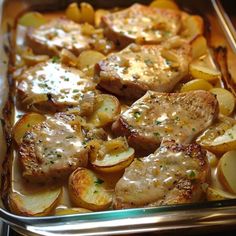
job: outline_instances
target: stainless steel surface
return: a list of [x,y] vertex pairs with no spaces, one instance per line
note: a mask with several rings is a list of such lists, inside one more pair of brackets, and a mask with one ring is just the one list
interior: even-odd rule
[[[42,217],[23,217],[12,214],[2,208],[0,210],[0,217],[5,222],[13,227],[20,233],[34,236],[39,235],[66,235],[70,236],[81,235],[113,235],[128,234],[148,232],[168,232],[183,233],[184,231],[205,232],[216,229],[236,225],[236,200],[224,201],[177,206],[168,206],[153,208],[136,209],[89,213],[77,215]],[[199,4],[205,4],[210,12],[206,13],[217,17],[224,31],[226,43],[228,42],[232,50],[236,49],[235,36],[221,6],[217,0],[211,0],[212,6],[209,1],[185,1],[178,1],[182,4]],[[6,23],[14,26],[14,19],[20,12],[24,11],[28,8],[44,10],[42,8],[52,9],[56,7],[60,9],[66,6],[66,1],[52,0],[48,1],[22,0],[24,4],[12,13],[13,20]],[[119,2],[128,5],[130,1],[111,1],[100,0],[96,1],[90,1],[102,6],[106,5],[117,4],[114,2]],[[21,2],[18,0],[7,0],[4,7],[11,6],[10,2]],[[7,38],[2,38],[6,44]],[[3,17],[7,16],[3,12]],[[191,9],[195,10],[194,5]],[[0,76],[3,78],[4,73]]]

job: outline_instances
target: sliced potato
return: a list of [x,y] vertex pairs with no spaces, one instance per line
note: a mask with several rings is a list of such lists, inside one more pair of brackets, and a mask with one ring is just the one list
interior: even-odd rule
[[97,127],[101,127],[106,125],[113,121],[120,112],[120,105],[119,100],[115,97],[111,95],[103,94],[101,94],[96,96],[95,107],[94,111],[92,115],[88,117],[87,122],[92,124]]
[[236,151],[234,150],[235,151],[230,151],[226,153],[221,157],[218,168],[219,178],[222,184],[231,192],[236,194],[236,170]]
[[44,62],[48,60],[49,60],[49,56],[45,55],[35,55],[23,54],[22,57],[23,58],[26,65],[29,66],[33,66],[39,63]]
[[193,80],[192,80],[184,84],[183,85],[181,88],[181,92],[188,92],[194,90],[209,90],[213,88],[213,87],[208,81],[201,79],[195,79]]
[[219,160],[216,156],[216,155],[208,151],[207,152],[207,158],[209,163],[211,167],[216,167],[217,165]]
[[206,194],[207,200],[210,201],[226,200],[227,199],[235,199],[236,197],[236,195],[230,194],[226,192],[219,189],[214,188],[210,187],[208,187]]
[[182,36],[190,40],[191,41],[193,40],[200,35],[203,35],[204,31],[204,24],[203,20],[200,16],[196,15],[191,15],[186,18],[183,23],[183,29]]
[[221,76],[221,74],[219,70],[215,69],[201,63],[200,63],[193,61],[195,62],[190,63],[189,68],[189,72],[192,77],[198,79],[202,79],[210,81],[213,81],[219,79]]
[[227,151],[236,149],[236,121],[233,119],[225,117],[222,117],[219,122],[215,124],[205,131],[201,136],[197,138],[196,142],[205,148],[215,153],[222,153],[227,152]]
[[19,18],[18,23],[18,24],[28,27],[38,27],[42,25],[47,23],[47,21],[45,17],[41,14],[38,12],[28,12],[24,14],[24,15]]
[[81,21],[82,17],[82,15],[78,6],[77,3],[73,2],[75,3],[71,3],[67,8],[65,12],[67,18],[74,21],[78,23]]
[[81,18],[83,22],[88,22],[86,23],[93,24],[94,22],[94,14],[95,16],[94,8],[89,3],[83,2],[80,4],[81,14]]
[[61,209],[56,209],[55,214],[56,215],[64,215],[79,214],[91,212],[90,210],[83,208],[65,208]]
[[206,54],[207,54],[208,49],[207,44],[206,38],[204,36],[200,36],[193,40],[193,42],[191,44],[191,52],[193,59],[196,59]]
[[53,190],[49,190],[37,193],[30,195],[23,195],[16,192],[11,192],[9,196],[9,205],[11,212],[12,212],[19,215],[30,216],[45,216],[50,214],[55,208],[59,203],[63,192],[62,188],[57,188]]
[[123,170],[132,163],[132,162],[134,158],[134,149],[132,148],[128,148],[128,149],[122,152],[113,153],[109,154],[109,153],[105,155],[102,159],[97,159],[91,163],[96,170],[103,172],[115,172]]
[[174,1],[170,0],[153,0],[155,1],[151,2],[150,6],[153,7],[159,8],[170,9],[175,10],[179,10],[179,7],[178,6]]
[[69,179],[69,195],[71,200],[74,205],[75,206],[85,208],[87,209],[96,211],[101,210],[105,210],[109,208],[112,202],[112,196],[111,192],[104,187],[104,181],[98,178],[95,173],[90,170],[83,168],[77,168],[71,175]]
[[102,53],[92,50],[86,50],[88,51],[84,51],[79,55],[78,60],[78,65],[80,69],[85,69],[89,67],[95,67],[93,66],[101,60],[105,58],[105,57]]
[[98,9],[97,11],[96,9],[95,16],[95,26],[98,27],[100,26],[101,20],[102,17],[110,13],[109,11],[102,9]]
[[45,116],[42,115],[37,113],[29,113],[24,115],[23,115],[21,119],[17,122],[13,128],[13,135],[14,139],[18,145],[19,144],[20,144],[22,140],[22,139],[27,131],[31,129],[31,127],[46,120]]
[[62,49],[62,51],[60,53],[60,58],[62,63],[69,66],[76,67],[78,63],[78,58],[70,51],[66,49]]
[[221,88],[214,88],[210,90],[210,92],[216,95],[219,103],[220,113],[227,116],[231,114],[234,110],[235,104],[235,98],[233,94],[229,91],[225,89]]

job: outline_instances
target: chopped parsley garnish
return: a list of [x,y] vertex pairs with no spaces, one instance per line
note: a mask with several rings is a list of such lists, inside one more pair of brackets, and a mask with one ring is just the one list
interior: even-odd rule
[[97,185],[103,184],[101,183],[105,182],[101,179],[99,178],[95,181],[93,182]]
[[59,61],[59,57],[55,56],[53,57],[52,58],[52,63],[58,63]]
[[197,130],[194,128],[192,128],[192,131],[195,132]]
[[139,111],[135,111],[134,114],[135,119],[136,119],[140,118],[141,114]]
[[191,178],[195,178],[196,175],[194,171],[192,169],[190,173],[189,174],[190,179]]
[[156,125],[160,125],[162,122],[157,120],[155,122]]
[[228,133],[228,135],[232,140],[234,137],[232,133]]
[[98,193],[97,189],[96,191],[95,189],[94,194]]
[[75,89],[71,92],[76,93],[80,91],[77,89]]
[[180,119],[177,115],[175,118],[176,121],[179,121]]
[[160,136],[160,133],[156,132],[152,133],[155,135],[153,136]]

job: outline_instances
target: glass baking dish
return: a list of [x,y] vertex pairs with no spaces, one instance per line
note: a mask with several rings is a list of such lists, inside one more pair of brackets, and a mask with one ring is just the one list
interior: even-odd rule
[[[236,226],[236,199],[234,200],[229,200],[191,204],[167,206],[148,208],[98,212],[75,215],[42,217],[24,217],[15,215],[6,211],[1,203],[0,216],[3,221],[10,225],[20,233],[30,235],[60,235],[64,234],[68,235],[115,235],[150,232],[172,232],[179,233],[176,231],[186,232],[190,232],[189,229],[195,232],[204,232]],[[9,46],[14,42],[13,31],[17,17],[26,11],[32,10],[43,11],[56,11],[64,9],[72,1],[52,0],[6,0],[2,2],[0,14],[1,21],[0,56],[1,54],[0,107],[2,112],[3,105],[11,103],[11,99],[8,98],[7,62],[12,60],[12,48]],[[236,72],[233,65],[236,61],[236,53],[235,34],[234,29],[230,26],[223,9],[218,1],[189,1],[185,0],[176,2],[184,9],[203,16],[212,33],[211,44],[214,47],[222,46],[227,47],[228,53],[227,59],[230,72],[234,81],[236,81]],[[151,1],[121,1],[93,0],[89,1],[93,6],[98,7],[106,8],[117,6],[128,6],[135,2],[146,3]],[[1,136],[1,160],[3,161],[5,156],[5,152],[10,151],[6,148],[8,143],[4,143],[5,138]],[[11,107],[7,110],[1,113],[1,119],[11,119],[10,113],[5,113],[11,111]],[[6,174],[6,169],[2,172]],[[211,33],[207,30],[206,34]]]

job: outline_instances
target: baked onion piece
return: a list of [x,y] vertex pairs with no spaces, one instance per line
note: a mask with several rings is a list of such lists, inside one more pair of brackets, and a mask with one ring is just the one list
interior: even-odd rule
[[88,169],[82,168],[78,168],[70,175],[69,182],[69,195],[71,200],[74,205],[75,206],[85,208],[91,210],[97,211],[101,210],[105,210],[109,208],[112,202],[112,196],[111,192],[107,189],[105,187],[105,181],[97,177],[95,173]]
[[51,189],[44,191],[28,195],[24,195],[17,192],[11,192],[9,195],[9,205],[11,212],[12,212],[19,215],[28,216],[46,216],[50,214],[55,208],[59,203],[62,195],[62,188],[57,188],[55,189]]

